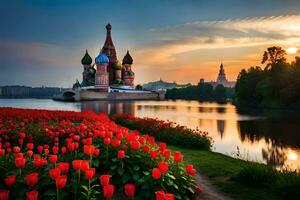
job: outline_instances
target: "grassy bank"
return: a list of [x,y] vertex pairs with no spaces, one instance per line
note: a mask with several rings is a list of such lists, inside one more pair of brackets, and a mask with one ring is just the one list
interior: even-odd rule
[[299,188],[300,184],[300,176],[294,173],[279,173],[264,165],[258,164],[237,159],[218,153],[207,151],[187,149],[179,147],[171,146],[169,147],[173,150],[178,150],[182,152],[186,161],[190,162],[197,168],[199,172],[205,174],[218,189],[234,199],[251,200],[257,199],[264,200],[290,199],[295,195],[295,199],[299,197],[299,193],[296,188]]

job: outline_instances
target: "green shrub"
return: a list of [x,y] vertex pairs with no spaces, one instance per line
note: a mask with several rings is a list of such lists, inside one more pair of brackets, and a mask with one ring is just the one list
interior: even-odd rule
[[114,115],[112,118],[115,122],[132,130],[137,130],[144,134],[147,134],[155,137],[156,140],[162,141],[171,144],[188,148],[206,150],[210,150],[212,143],[212,139],[208,135],[208,133],[197,130],[190,129],[186,127],[178,125],[174,123],[170,122],[166,122],[161,120],[149,118],[138,118],[133,116],[127,115],[121,114],[123,115]]
[[276,170],[264,165],[258,164],[252,164],[248,166],[247,166],[240,171],[233,179],[244,184],[246,184],[252,186],[260,186],[258,187],[264,186],[268,187],[272,184],[274,184],[277,178],[277,172]]
[[254,187],[265,187],[269,188],[281,196],[285,199],[293,199],[300,196],[300,174],[296,172],[280,172],[272,168],[265,165],[259,164],[252,164],[247,166],[240,171],[237,175],[232,178],[235,181]]
[[288,199],[292,199],[298,196],[299,198],[300,194],[300,174],[299,174],[292,172],[284,172],[286,173],[281,173],[279,177],[278,175],[278,179],[275,185],[275,191],[282,196]]

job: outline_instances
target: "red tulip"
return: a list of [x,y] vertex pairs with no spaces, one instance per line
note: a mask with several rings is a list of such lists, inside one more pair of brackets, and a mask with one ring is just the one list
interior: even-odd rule
[[61,150],[62,153],[65,154],[67,150],[67,148],[66,147],[62,147]]
[[150,149],[148,145],[145,145],[143,148],[144,152],[149,152]]
[[138,150],[140,147],[140,143],[138,141],[134,140],[130,142],[130,146],[132,150]]
[[202,192],[202,190],[200,186],[198,184],[195,189],[195,192],[198,193]]
[[67,162],[59,162],[61,163],[57,163],[57,169],[58,167],[61,171],[61,173],[66,174],[67,174],[69,170],[69,165],[71,165]]
[[13,147],[13,152],[15,153],[19,153],[20,151],[20,147],[16,146]]
[[166,193],[165,196],[165,200],[174,200],[174,195],[169,193]]
[[91,180],[95,175],[95,168],[90,168],[88,169],[87,169],[83,172],[85,172],[85,179],[87,180]]
[[16,176],[14,175],[10,175],[12,176],[7,176],[5,179],[5,184],[10,187],[14,184],[15,184],[16,180]]
[[154,193],[156,194],[156,200],[165,200],[165,192],[163,191],[158,191]]
[[33,155],[33,151],[32,150],[28,150],[26,153],[27,156],[30,157]]
[[44,149],[45,156],[46,155],[50,154],[49,153],[49,149]]
[[24,139],[26,136],[26,134],[22,132],[22,133],[19,134],[20,138]]
[[25,166],[26,160],[25,158],[21,157],[17,158],[15,158],[15,166],[18,168],[23,168]]
[[34,190],[33,191],[27,192],[26,193],[26,200],[38,200],[38,191]]
[[0,147],[0,156],[3,156],[5,153],[5,149],[1,149]]
[[40,144],[37,148],[40,153],[43,151],[43,146],[40,146]]
[[27,143],[26,146],[27,149],[32,150],[34,149],[34,144],[32,143]]
[[8,190],[0,190],[0,200],[8,200],[9,198],[10,191]]
[[67,176],[63,175],[64,176],[58,176],[55,180],[56,184],[56,188],[59,189],[60,189],[64,188],[67,182]]
[[25,182],[28,186],[32,187],[38,183],[38,178],[39,174],[37,173],[33,173],[26,175],[24,178]]
[[54,180],[59,176],[61,175],[61,170],[58,168],[53,168],[55,169],[50,169],[49,172],[50,177],[53,181]]
[[151,157],[153,160],[157,157],[158,153],[156,150],[151,150],[149,153]]
[[194,176],[196,173],[196,169],[193,168],[193,165],[189,164],[188,165],[187,164],[185,168],[187,173],[188,174]]
[[84,145],[84,154],[89,155],[93,155],[95,150],[95,146],[91,145]]
[[175,151],[173,155],[174,157],[174,161],[177,162],[182,162],[183,161],[183,157],[179,151]]
[[100,154],[100,149],[95,149],[94,154],[94,156],[99,156]]
[[163,157],[164,157],[168,159],[170,158],[171,151],[169,150],[171,149],[165,149],[163,152]]
[[162,153],[166,148],[166,143],[160,142],[159,144],[159,148]]
[[152,173],[152,174],[153,179],[160,179],[161,175],[161,173],[159,169],[157,168],[153,168]]
[[121,141],[117,139],[113,139],[115,140],[112,140],[111,145],[115,148],[119,147],[121,142]]
[[101,175],[100,178],[100,182],[102,186],[105,186],[109,184],[109,181],[111,177],[111,175]]
[[112,140],[108,137],[104,138],[104,143],[105,145],[109,145],[111,141]]
[[60,149],[56,146],[53,146],[52,150],[53,154],[58,154],[59,150]]
[[114,185],[110,184],[103,186],[103,194],[105,198],[109,199],[113,197],[114,191]]
[[57,155],[51,155],[50,154],[49,159],[52,164],[55,164],[58,158]]
[[168,170],[168,164],[165,162],[162,161],[158,163],[158,167],[160,170],[162,174],[163,172],[163,174],[167,172]]
[[125,158],[125,151],[123,150],[119,150],[118,153],[118,158],[121,159]]
[[135,185],[130,183],[126,183],[124,187],[126,196],[130,198],[134,197],[135,193]]
[[72,163],[73,168],[76,170],[80,170],[81,169],[82,161],[83,160],[73,160]]

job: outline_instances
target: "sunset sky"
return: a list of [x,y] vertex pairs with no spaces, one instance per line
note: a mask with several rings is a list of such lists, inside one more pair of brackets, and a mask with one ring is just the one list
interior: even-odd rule
[[104,42],[106,33],[105,26],[109,21],[112,25],[112,36],[120,61],[129,49],[134,60],[133,70],[136,75],[136,84],[157,80],[161,77],[164,81],[175,81],[179,83],[197,83],[201,77],[208,81],[216,79],[220,63],[223,62],[228,80],[235,80],[240,70],[255,65],[260,65],[262,52],[269,46],[278,45],[290,50],[289,61],[298,54],[294,49],[300,47],[300,1],[296,0],[208,0],[144,0],[96,0],[92,1],[66,0],[42,0],[38,1],[28,0],[19,1],[13,0],[0,0],[0,85],[59,86],[70,88],[77,78],[81,81],[82,67],[80,61],[87,48],[93,58],[97,56]]

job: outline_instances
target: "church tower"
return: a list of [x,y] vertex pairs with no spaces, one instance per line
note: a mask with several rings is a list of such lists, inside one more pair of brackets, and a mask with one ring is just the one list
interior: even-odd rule
[[122,76],[125,85],[129,86],[134,87],[134,79],[135,77],[134,72],[133,72],[131,67],[133,63],[133,60],[128,50],[126,54],[124,57],[122,62],[123,68],[123,78]]
[[117,60],[116,50],[112,40],[111,31],[112,27],[109,23],[108,25],[107,23],[106,28],[107,31],[106,38],[105,42],[102,48],[102,52],[105,53],[109,60],[108,67],[107,65],[107,70],[109,74],[109,84],[111,84],[113,83],[115,78],[114,71],[114,66]]
[[107,72],[107,68],[109,63],[109,59],[106,55],[105,53],[100,52],[98,56],[95,58],[95,62],[97,67],[95,78],[95,87],[99,89],[100,91],[104,92],[108,92],[109,88],[109,73]]
[[228,82],[226,78],[226,75],[224,69],[223,63],[221,63],[218,76],[217,79],[217,81],[215,82],[222,84]]
[[95,70],[91,64],[92,64],[92,59],[88,53],[87,49],[86,52],[82,59],[81,60],[81,64],[82,64],[84,69],[82,74],[83,76],[83,80],[81,85],[84,86],[90,86],[94,84],[95,74]]

